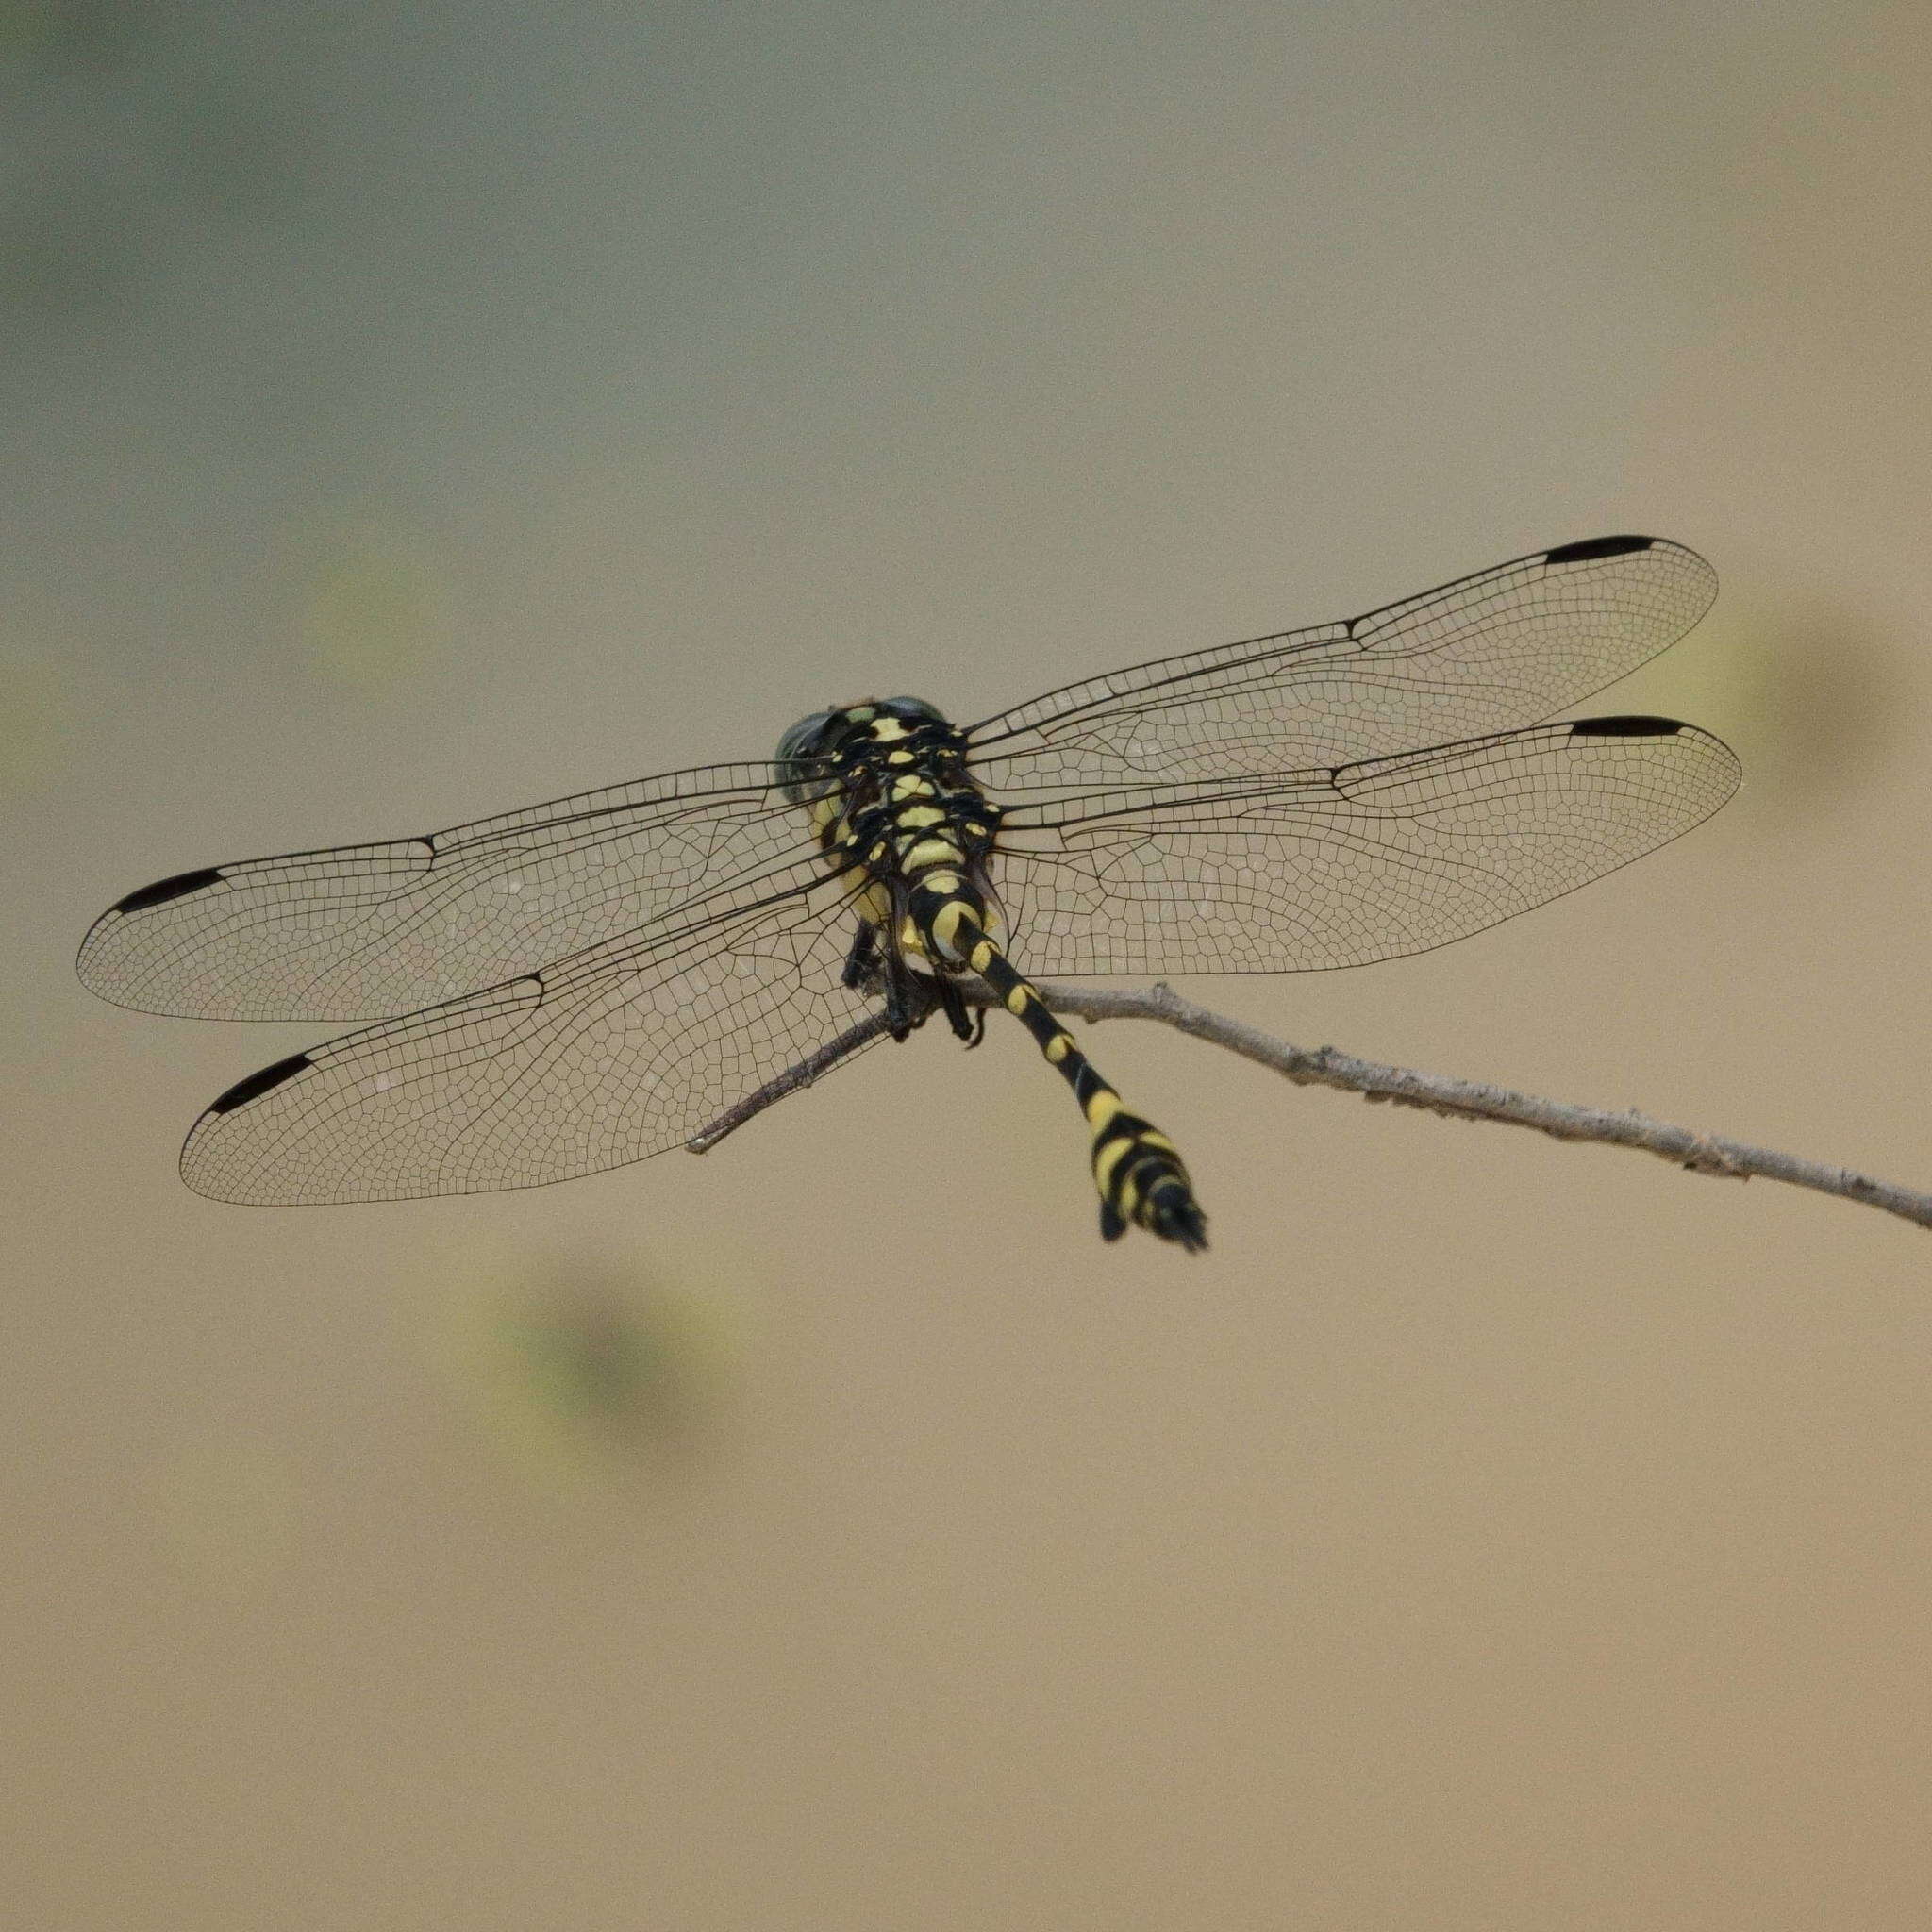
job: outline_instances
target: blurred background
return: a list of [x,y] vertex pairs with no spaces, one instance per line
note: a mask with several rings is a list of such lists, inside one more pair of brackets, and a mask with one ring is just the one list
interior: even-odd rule
[[215,1207],[177,1182],[178,1138],[212,1093],[327,1031],[156,1020],[89,998],[70,964],[89,920],[135,885],[228,858],[418,831],[671,767],[762,755],[798,713],[865,691],[915,690],[966,718],[1120,663],[1356,611],[1550,542],[1637,528],[1703,550],[1725,590],[1690,641],[1590,708],[1687,714],[1738,747],[1746,788],[1717,821],[1587,891],[1438,955],[1340,975],[1189,982],[1191,993],[1290,1039],[1659,1116],[1932,1186],[1927,1047],[1932,25],[1920,4],[1223,6],[308,6],[10,0],[0,6],[0,811],[5,813],[6,1593],[9,1907],[32,1927],[1920,1927],[1929,1913],[1932,1248],[1924,1232],[1833,1200],[1311,1092],[1153,1026],[1097,1030],[1100,1063],[1186,1148],[1214,1225],[1209,1257],[1096,1240],[1079,1121],[1014,1026],[965,1056],[936,1026],[772,1111],[721,1148],[529,1193],[300,1213]]

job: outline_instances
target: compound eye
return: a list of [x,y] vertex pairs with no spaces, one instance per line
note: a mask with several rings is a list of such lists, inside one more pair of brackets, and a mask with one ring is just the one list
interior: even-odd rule
[[801,719],[786,730],[779,741],[775,756],[782,762],[823,754],[826,729],[835,714],[829,710],[821,710]]
[[927,701],[916,697],[903,695],[882,701],[877,708],[881,712],[909,723],[945,723],[943,714],[937,707]]
[[808,715],[787,729],[780,739],[775,755],[779,780],[790,802],[803,803],[829,788],[830,777],[821,775],[814,766],[828,754],[832,724],[840,714],[826,710]]

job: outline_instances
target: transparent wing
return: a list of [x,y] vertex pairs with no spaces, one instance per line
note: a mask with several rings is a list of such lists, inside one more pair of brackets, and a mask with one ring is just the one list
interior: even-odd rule
[[1591,881],[1682,834],[1716,810],[1736,790],[1740,767],[1726,746],[1707,733],[1659,718],[1608,718],[1549,725],[1323,770],[1228,785],[1142,788],[1018,808],[1006,824],[994,865],[1018,965],[1036,974],[1277,972],[1346,967],[1429,950],[1470,935]]
[[503,982],[649,923],[682,906],[720,909],[766,896],[770,874],[814,849],[806,818],[780,794],[768,763],[701,768],[580,795],[423,837],[250,860],[182,874],[129,894],[97,921],[83,941],[77,970],[89,989],[120,1005],[166,1014],[244,1020],[345,1020],[388,1017]]
[[684,1142],[729,1106],[867,1013],[874,1003],[840,983],[852,928],[849,894],[827,879],[751,910],[704,921],[644,945],[621,938],[506,984],[352,1035],[267,1068],[224,1093],[192,1128],[181,1156],[182,1175],[198,1193],[255,1205],[302,1205],[408,1198],[533,1186],[624,1165]]
[[1357,618],[1170,658],[1067,687],[972,727],[974,774],[995,795],[1035,796],[1087,786],[1215,781],[1379,757],[1529,724],[1589,697],[1677,640],[1702,617],[1716,594],[1715,572],[1692,551],[1662,540],[1618,536],[1574,543],[1517,559]]

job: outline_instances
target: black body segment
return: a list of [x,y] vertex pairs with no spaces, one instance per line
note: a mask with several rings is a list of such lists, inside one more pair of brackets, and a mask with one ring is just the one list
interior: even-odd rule
[[1575,889],[1676,838],[1725,802],[1740,775],[1728,749],[1696,727],[1633,714],[1549,723],[1675,641],[1710,605],[1716,577],[1700,557],[1663,539],[1620,536],[1554,546],[1350,618],[1142,664],[1072,684],[964,728],[917,698],[884,699],[815,712],[786,733],[772,759],[675,772],[419,836],[205,867],[127,892],[88,932],[77,963],[85,985],[122,1006],[205,1018],[367,1023],[234,1084],[195,1123],[181,1155],[184,1178],[210,1197],[269,1206],[384,1200],[531,1186],[607,1170],[687,1143],[793,1069],[841,1064],[882,1031],[904,1041],[937,1012],[969,1043],[986,1018],[963,994],[975,977],[1061,1072],[1084,1112],[1104,1234],[1137,1226],[1199,1247],[1205,1224],[1179,1155],[1100,1074],[1048,1009],[1036,982],[1051,975],[1307,971],[1367,963],[1447,944]]

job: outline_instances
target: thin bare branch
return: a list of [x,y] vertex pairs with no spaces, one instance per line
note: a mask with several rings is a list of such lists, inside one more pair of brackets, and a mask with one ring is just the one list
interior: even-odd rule
[[[1053,1009],[1091,1021],[1124,1018],[1154,1020],[1271,1068],[1300,1085],[1321,1085],[1447,1116],[1525,1126],[1561,1140],[1593,1141],[1645,1151],[1695,1174],[1743,1180],[1757,1175],[1873,1207],[1932,1229],[1932,1194],[1861,1173],[1661,1122],[1635,1110],[1616,1111],[1553,1100],[1484,1083],[1374,1062],[1331,1047],[1301,1048],[1186,1000],[1163,983],[1147,990],[1046,984],[1040,989]],[[733,1108],[686,1144],[700,1154],[775,1101],[804,1086],[886,1030],[883,1015],[859,1024]],[[968,1005],[996,1005],[992,995],[968,979],[959,988]]]
[[703,1155],[760,1112],[794,1091],[808,1086],[838,1062],[857,1052],[889,1030],[884,1009],[846,1030],[733,1106],[689,1139],[685,1144],[686,1151]]
[[1643,1150],[1693,1173],[1742,1180],[1757,1176],[1812,1190],[1887,1211],[1924,1227],[1932,1227],[1932,1194],[1859,1173],[1659,1121],[1634,1110],[1617,1111],[1554,1100],[1492,1085],[1374,1062],[1331,1047],[1302,1049],[1192,1003],[1161,983],[1147,991],[1052,985],[1041,989],[1054,1009],[1087,1019],[1139,1018],[1157,1020],[1272,1068],[1298,1084],[1326,1086],[1449,1116],[1525,1126],[1561,1140],[1592,1141]]

